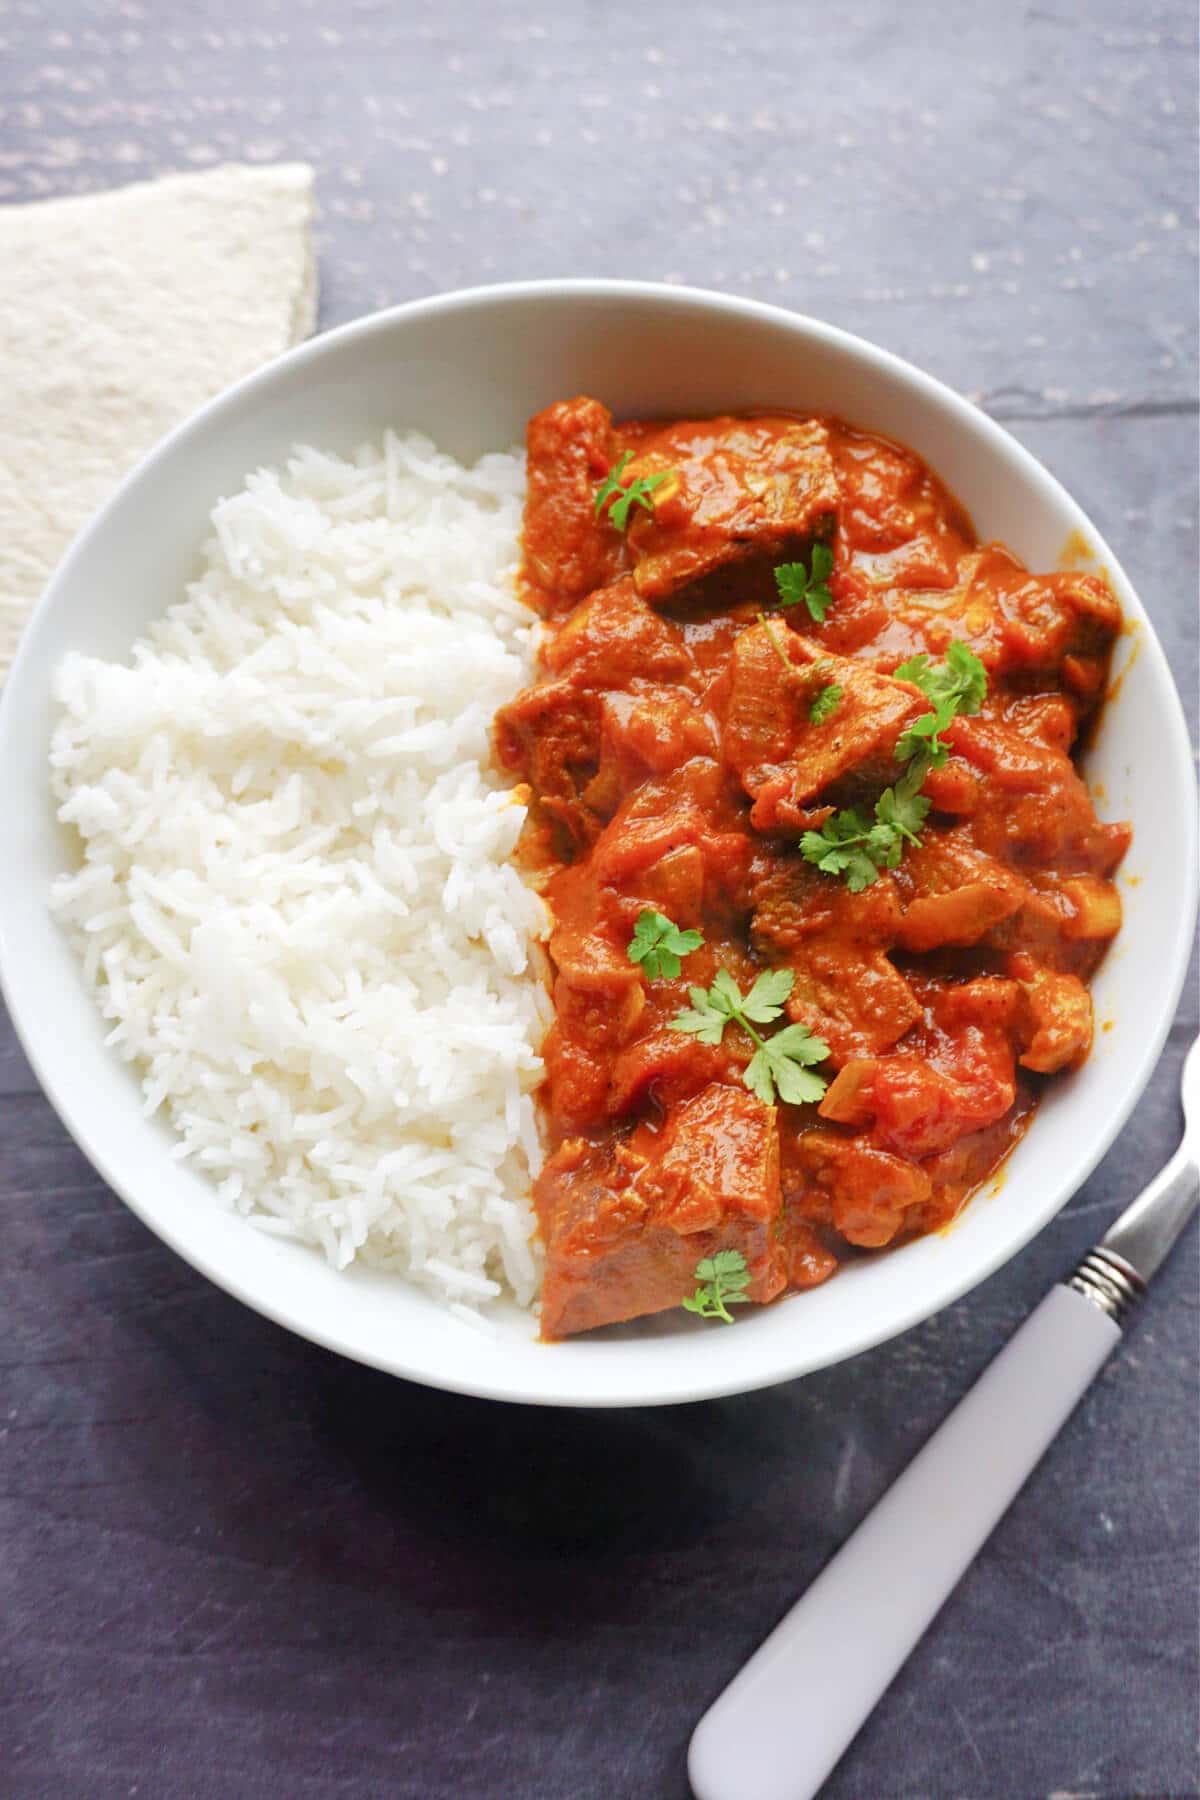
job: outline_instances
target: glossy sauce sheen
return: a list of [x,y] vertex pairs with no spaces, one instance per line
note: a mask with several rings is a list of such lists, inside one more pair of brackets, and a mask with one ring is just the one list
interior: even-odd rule
[[[1070,754],[1102,696],[1121,611],[1104,582],[1084,573],[1032,576],[1002,544],[977,545],[968,517],[916,455],[836,421],[781,414],[616,425],[598,401],[581,398],[552,406],[531,421],[523,567],[530,599],[548,621],[539,681],[497,715],[497,753],[529,782],[535,801],[522,854],[551,902],[554,1023],[547,1037],[541,1107],[549,1154],[534,1195],[546,1251],[542,1334],[554,1338],[677,1305],[694,1290],[696,1263],[725,1247],[744,1255],[756,1303],[826,1280],[842,1260],[945,1225],[1018,1140],[1045,1080],[1086,1058],[1094,1029],[1087,983],[1121,921],[1113,874],[1130,841],[1128,826],[1099,822]],[[802,859],[798,840],[839,806],[872,804],[900,773],[895,742],[929,702],[892,671],[920,650],[939,660],[954,639],[967,643],[988,669],[988,696],[978,717],[957,717],[944,734],[952,755],[924,781],[932,806],[916,847],[859,894]],[[736,1025],[712,1048],[667,1025],[725,967],[743,990],[768,966],[794,972],[786,1013],[830,1046],[820,1105],[764,1105],[740,1079],[755,1046]],[[647,979],[626,951],[643,908],[705,934],[676,979]],[[777,604],[774,567],[810,557],[816,540],[833,548],[832,603],[822,624]],[[627,448],[635,453],[621,479],[668,473],[624,533],[594,514],[597,487]],[[828,721],[810,722],[811,698],[832,681],[844,695]]]

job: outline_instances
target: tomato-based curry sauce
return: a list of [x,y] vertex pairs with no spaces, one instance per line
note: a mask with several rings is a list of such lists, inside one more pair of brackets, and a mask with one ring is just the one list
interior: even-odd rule
[[[1046,1080],[1086,1058],[1094,1026],[1087,984],[1122,916],[1112,877],[1131,839],[1128,826],[1099,821],[1071,755],[1102,697],[1121,611],[1105,583],[1083,572],[1032,575],[1003,544],[979,544],[961,507],[915,454],[835,420],[781,414],[617,424],[595,399],[551,405],[529,423],[523,579],[545,622],[539,681],[497,715],[497,753],[533,793],[522,857],[554,913],[549,949],[555,1018],[545,1041],[541,1113],[548,1155],[533,1192],[546,1254],[542,1330],[551,1339],[677,1305],[695,1289],[697,1264],[724,1249],[745,1258],[744,1298],[759,1302],[827,1280],[843,1259],[943,1227],[1016,1144]],[[732,1019],[714,1043],[677,1024],[723,969],[743,995],[767,968],[793,977],[778,1022],[757,1028],[760,1039],[797,1024],[827,1049],[820,1100],[796,1104],[745,1085],[756,1038]],[[943,723],[938,758],[898,760],[904,734],[931,712],[927,688],[894,672],[920,652],[938,669],[952,644],[965,646],[986,670],[986,697]],[[847,817],[871,823],[907,768],[928,810],[857,882],[819,855]],[[703,937],[671,976],[630,960],[635,926],[648,911]],[[828,564],[822,603],[782,605],[781,566],[815,581]]]

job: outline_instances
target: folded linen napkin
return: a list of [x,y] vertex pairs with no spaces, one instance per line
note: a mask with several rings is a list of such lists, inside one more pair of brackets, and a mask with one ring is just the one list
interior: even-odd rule
[[303,164],[265,166],[229,165],[94,195],[0,208],[0,680],[8,666],[24,621],[68,543],[121,477],[163,434],[209,397],[311,333],[316,312],[316,275],[312,249],[313,171]]

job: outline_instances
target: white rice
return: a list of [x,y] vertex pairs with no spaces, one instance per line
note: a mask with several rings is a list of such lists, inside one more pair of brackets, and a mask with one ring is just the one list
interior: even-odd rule
[[539,1154],[532,1100],[548,1001],[530,970],[530,940],[546,935],[547,913],[510,861],[526,811],[489,763],[492,713],[531,677],[533,626],[514,589],[525,467],[519,453],[487,456],[468,470],[419,436],[391,436],[345,460],[304,447],[215,508],[201,576],[119,665],[72,654],[59,669],[51,765],[60,816],[82,839],[82,866],[55,883],[51,902],[75,943],[117,1050],[139,1070],[147,1114],[165,1109],[183,1157],[210,1176],[222,1201],[265,1228],[318,1246],[338,1269],[358,1258],[401,1271],[459,1310],[509,1295],[528,1307],[541,1285],[529,1191]]

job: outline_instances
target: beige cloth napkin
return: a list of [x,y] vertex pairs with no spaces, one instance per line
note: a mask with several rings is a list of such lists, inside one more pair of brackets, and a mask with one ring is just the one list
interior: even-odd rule
[[312,247],[313,171],[305,165],[228,166],[89,196],[0,208],[0,680],[8,666],[25,619],[67,545],[129,467],[177,422],[227,385],[310,334],[316,315],[316,276]]

